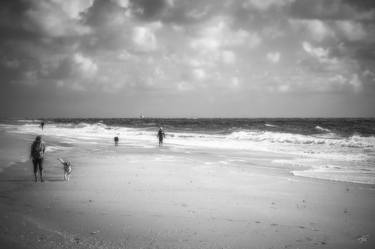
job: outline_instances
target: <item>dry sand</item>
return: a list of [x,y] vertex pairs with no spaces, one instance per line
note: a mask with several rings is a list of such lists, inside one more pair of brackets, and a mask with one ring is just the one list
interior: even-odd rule
[[45,162],[46,182],[33,183],[30,162],[13,165],[0,174],[0,248],[185,248],[375,248],[375,186],[318,180],[291,176],[285,169],[264,167],[261,163],[263,155],[258,155],[253,165],[203,164],[205,154],[186,155],[181,152],[161,152],[155,149],[134,149],[119,153],[113,152],[107,153],[75,154],[73,158],[73,174],[69,182],[63,181],[63,172],[52,154]]

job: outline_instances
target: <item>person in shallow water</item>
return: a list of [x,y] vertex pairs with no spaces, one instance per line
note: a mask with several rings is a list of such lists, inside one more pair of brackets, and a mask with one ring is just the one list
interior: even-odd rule
[[37,173],[39,170],[40,179],[42,183],[44,181],[43,176],[43,163],[45,151],[45,145],[43,141],[42,140],[41,136],[37,136],[31,146],[30,158],[31,158],[33,163],[34,171],[35,182],[37,182]]
[[119,141],[119,137],[117,136],[114,137],[115,146],[117,146]]
[[160,147],[163,143],[163,139],[165,138],[165,134],[162,127],[160,127],[157,135],[159,139],[159,145]]
[[43,130],[45,124],[43,120],[40,124],[41,129]]

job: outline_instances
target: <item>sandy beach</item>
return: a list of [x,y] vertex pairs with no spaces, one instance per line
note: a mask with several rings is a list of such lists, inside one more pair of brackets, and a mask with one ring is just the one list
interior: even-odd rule
[[[32,181],[32,166],[30,161],[13,165],[5,169],[0,175],[0,248],[230,248],[374,248],[375,214],[375,187],[370,185],[329,181],[293,176],[288,169],[280,167],[269,167],[271,159],[281,157],[276,154],[254,152],[248,156],[254,161],[250,164],[239,161],[223,162],[221,158],[227,152],[218,150],[194,151],[177,150],[166,145],[162,148],[154,147],[142,149],[128,146],[116,147],[110,144],[99,147],[93,145],[48,153],[45,162],[46,179],[44,183]],[[73,162],[73,172],[70,182],[63,181],[63,171],[56,159],[58,156],[67,157]]]

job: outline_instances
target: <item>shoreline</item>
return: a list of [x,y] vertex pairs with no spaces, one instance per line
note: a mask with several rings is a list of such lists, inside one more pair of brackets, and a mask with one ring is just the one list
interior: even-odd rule
[[187,160],[171,161],[170,156],[173,152],[166,153],[157,149],[151,150],[146,153],[140,149],[134,148],[121,153],[113,152],[106,156],[102,153],[91,155],[75,155],[73,174],[70,182],[64,182],[61,168],[53,167],[52,155],[46,162],[48,174],[44,183],[33,183],[30,162],[16,164],[0,173],[1,197],[0,244],[4,245],[8,244],[20,249],[29,248],[212,248],[372,248],[374,244],[373,233],[375,226],[371,220],[375,203],[375,195],[374,186],[352,183],[334,182],[283,174],[280,169],[265,169],[260,165],[245,169],[216,165],[199,165],[199,156]]

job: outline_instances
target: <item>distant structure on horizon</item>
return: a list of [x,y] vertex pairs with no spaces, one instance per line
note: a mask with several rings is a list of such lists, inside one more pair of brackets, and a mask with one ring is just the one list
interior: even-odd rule
[[142,114],[140,114],[139,118],[142,119],[144,118],[144,115]]

